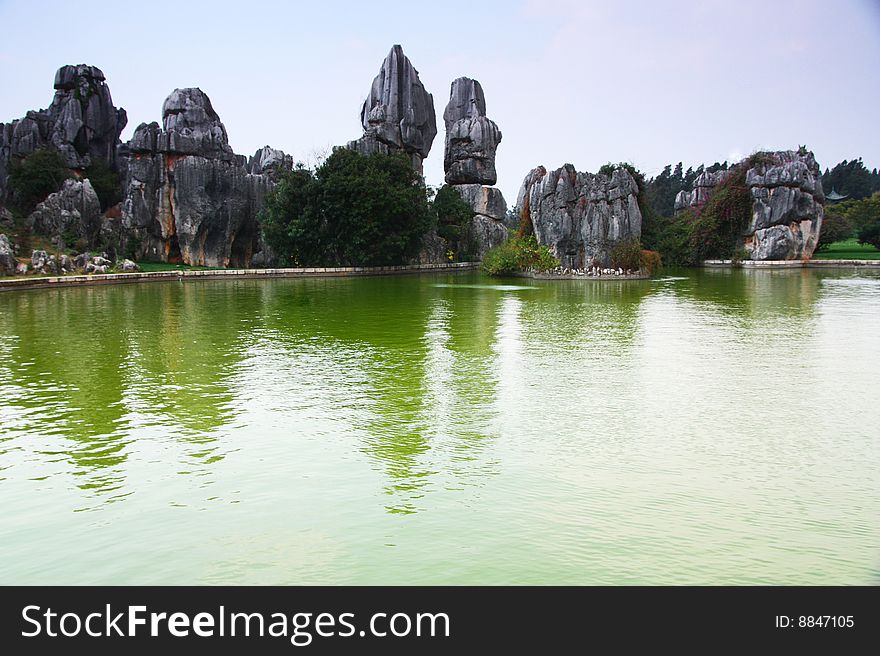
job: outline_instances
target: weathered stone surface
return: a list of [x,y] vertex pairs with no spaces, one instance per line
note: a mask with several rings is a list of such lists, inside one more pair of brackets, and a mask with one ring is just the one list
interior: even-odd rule
[[27,263],[18,263],[14,273],[17,275],[26,275],[29,271],[29,267]]
[[58,274],[58,264],[54,255],[49,255],[45,250],[36,250],[32,252],[31,262],[31,266],[35,273],[42,274]]
[[74,271],[75,267],[72,258],[66,254],[62,254],[59,258],[58,262],[60,270],[65,273],[69,273]]
[[126,273],[136,272],[140,270],[140,269],[136,263],[129,259],[125,259],[118,265],[119,271]]
[[677,194],[674,207],[676,212],[687,207],[704,204],[708,199],[714,187],[729,174],[727,170],[720,170],[712,173],[708,172],[703,172],[695,179],[692,190],[682,190]]
[[25,117],[0,126],[0,203],[5,201],[10,160],[14,157],[24,157],[39,148],[51,148],[57,150],[71,169],[87,168],[96,159],[103,159],[115,168],[119,136],[127,122],[126,111],[114,106],[103,72],[95,67],[86,65],[62,66],[55,75],[55,95],[49,109],[27,112]]
[[477,184],[450,185],[457,192],[474,213],[469,226],[469,231],[475,247],[474,254],[478,259],[482,259],[487,250],[502,243],[507,239],[509,231],[503,222],[507,211],[506,202],[500,190],[493,187],[488,187]]
[[507,204],[500,189],[474,184],[467,185],[456,185],[452,186],[469,206],[475,214],[483,215],[498,221],[503,221],[507,212]]
[[476,214],[471,221],[471,234],[476,246],[475,255],[477,259],[482,260],[488,250],[503,243],[508,239],[509,231],[503,222],[485,215]]
[[411,155],[421,172],[421,163],[428,155],[437,132],[433,98],[425,89],[409,59],[405,56],[400,45],[394,45],[382,65],[372,84],[370,92],[361,109],[361,121],[364,131],[364,138],[349,143],[347,147],[362,153],[383,152],[374,141],[384,145],[392,152],[402,151]]
[[0,275],[11,275],[15,274],[18,263],[15,257],[14,249],[8,237],[4,234],[0,234]]
[[[749,167],[744,178],[752,196],[752,218],[743,236],[743,246],[754,260],[778,260],[809,259],[815,250],[824,216],[824,194],[821,182],[821,171],[812,153],[801,150],[763,153],[754,164],[747,158],[736,167]],[[690,207],[700,207],[708,200],[714,187],[730,173],[721,171],[711,176],[699,176],[693,192],[680,192],[676,200],[676,211]]]
[[272,148],[268,145],[256,151],[256,153],[248,159],[247,166],[247,172],[258,175],[262,174],[267,175],[274,180],[277,180],[278,176],[285,171],[292,170],[294,164],[292,156],[286,155],[283,151]]
[[66,179],[60,191],[52,194],[39,204],[35,210],[27,219],[29,225],[35,233],[51,237],[62,245],[66,236],[73,235],[91,244],[95,243],[101,228],[101,211],[100,202],[89,180]]
[[250,163],[232,152],[225,129],[206,94],[198,89],[176,89],[163,104],[163,129],[155,123],[139,125],[128,147],[130,152],[119,226],[105,225],[108,234],[119,234],[136,241],[138,257],[206,266],[249,266],[258,243],[256,216],[273,184],[274,176],[291,161],[284,153],[267,147],[258,152]]
[[432,231],[424,237],[421,249],[413,264],[438,264],[448,262],[447,252],[448,246],[446,240],[440,237],[436,232]]
[[157,135],[157,149],[164,152],[186,155],[197,155],[207,158],[231,161],[235,156],[229,144],[226,130],[206,94],[198,88],[174,89],[163,103],[163,131]]
[[598,262],[600,266],[609,266],[611,251],[619,241],[630,238],[640,238],[642,218],[637,201],[638,188],[635,179],[623,168],[616,169],[611,176],[578,172],[570,163],[549,173],[543,167],[534,168],[526,177],[518,195],[518,205],[524,218],[530,221],[538,242],[548,246],[564,268],[582,269]]
[[5,208],[0,207],[0,227],[5,228],[10,228],[14,227],[14,216],[10,211]]
[[497,182],[495,163],[496,149],[502,138],[502,134],[497,125],[486,117],[486,105],[483,91],[479,81],[463,77],[455,80],[451,86],[450,99],[444,112],[444,120],[446,127],[444,162],[447,183],[454,185],[461,184],[481,184],[492,185]]

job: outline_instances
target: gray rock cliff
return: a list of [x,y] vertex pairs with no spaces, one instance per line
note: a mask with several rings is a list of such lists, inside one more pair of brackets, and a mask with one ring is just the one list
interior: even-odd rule
[[0,126],[0,205],[6,200],[6,183],[12,158],[24,157],[40,148],[49,148],[59,151],[68,167],[79,170],[89,167],[95,159],[103,159],[115,168],[119,135],[127,123],[126,110],[115,107],[103,72],[94,66],[82,65],[66,65],[57,70],[54,82],[55,94],[50,106],[44,110],[30,111],[22,118]]
[[8,237],[4,234],[0,234],[0,275],[15,275],[18,263],[15,257],[14,249]]
[[52,194],[39,204],[26,221],[35,233],[52,237],[59,248],[63,248],[68,237],[72,236],[83,240],[89,245],[97,242],[102,227],[102,216],[100,202],[89,180],[66,179],[58,192]]
[[447,184],[477,184],[494,185],[497,181],[495,162],[496,149],[502,138],[502,134],[497,125],[486,117],[486,104],[483,90],[479,82],[469,78],[463,77],[455,80],[451,85],[450,98],[444,112],[446,131],[444,158],[445,175]]
[[244,157],[235,155],[229,145],[226,130],[206,94],[199,89],[176,89],[163,103],[163,126],[153,123],[139,125],[130,142],[121,219],[105,229],[123,240],[134,239],[138,257],[205,266],[249,266],[258,244],[257,214],[273,184],[269,169],[279,170],[289,164],[290,158],[267,147],[258,152],[248,165]]
[[591,266],[596,261],[601,266],[609,266],[611,251],[619,241],[630,238],[640,238],[642,218],[637,199],[638,189],[636,181],[625,168],[616,168],[611,176],[576,171],[575,166],[567,165],[548,173],[544,167],[538,167],[527,174],[518,195],[518,206],[524,219],[530,221],[538,243],[546,245],[565,268],[582,268]]
[[[764,153],[753,166],[748,158],[736,167],[748,166],[745,179],[752,197],[752,217],[742,237],[742,244],[753,260],[777,260],[810,259],[816,247],[824,216],[824,194],[821,181],[821,172],[813,154],[804,150]],[[700,207],[708,200],[714,187],[731,173],[722,171],[713,175],[705,174],[696,179],[693,192],[682,191],[678,194],[675,204],[676,211],[691,207]]]
[[474,213],[469,232],[473,239],[476,250],[475,255],[481,259],[489,249],[503,243],[508,237],[508,230],[503,222],[508,208],[500,189],[485,185],[494,185],[497,181],[495,162],[496,149],[502,138],[501,132],[495,123],[486,117],[486,104],[484,92],[479,82],[468,77],[462,77],[452,81],[449,100],[444,112],[446,132],[444,164],[446,182],[456,190]]
[[411,157],[414,168],[422,172],[422,162],[428,155],[437,132],[436,119],[432,95],[428,93],[419,78],[418,72],[404,54],[400,45],[394,45],[384,61],[378,74],[373,81],[369,94],[362,106],[360,118],[364,133],[363,137],[349,143],[347,147],[363,154],[404,152]]

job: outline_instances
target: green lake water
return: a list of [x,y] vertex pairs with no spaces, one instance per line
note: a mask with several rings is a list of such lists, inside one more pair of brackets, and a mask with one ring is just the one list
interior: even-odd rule
[[0,293],[0,583],[6,584],[699,584],[880,584],[880,275],[867,271],[688,271],[649,281],[498,281],[472,274],[347,279],[190,281]]

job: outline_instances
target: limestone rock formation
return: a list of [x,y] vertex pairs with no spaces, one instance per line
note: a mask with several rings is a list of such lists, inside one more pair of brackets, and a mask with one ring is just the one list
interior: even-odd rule
[[[761,153],[758,157],[744,160],[733,168],[747,167],[745,180],[752,197],[752,218],[743,235],[743,246],[754,260],[778,260],[809,259],[815,250],[824,216],[824,194],[821,181],[821,171],[812,153],[804,150]],[[731,172],[719,172],[713,176],[700,176],[693,192],[680,191],[675,204],[676,211],[690,207],[699,207],[707,201],[713,188]]]
[[370,92],[361,109],[361,122],[365,135],[360,139],[349,143],[347,147],[363,154],[405,152],[411,157],[414,168],[421,172],[423,159],[427,157],[437,132],[436,119],[432,95],[426,91],[418,76],[418,72],[404,54],[400,45],[394,45],[382,64],[379,73],[373,81]]
[[576,171],[574,166],[567,164],[559,169],[548,173],[542,166],[532,170],[525,178],[518,196],[518,206],[524,219],[530,222],[538,242],[547,246],[565,268],[586,268],[597,262],[601,266],[609,266],[611,251],[619,241],[630,238],[640,238],[642,218],[637,199],[638,189],[636,181],[625,168],[616,168],[611,176]]
[[35,273],[47,275],[49,274],[54,275],[58,273],[58,264],[55,255],[49,255],[45,250],[36,250],[32,252],[31,266]]
[[256,151],[253,156],[248,159],[247,167],[247,171],[252,174],[266,174],[276,181],[281,172],[292,170],[294,164],[292,156],[286,155],[283,151],[272,148],[268,145]]
[[138,257],[206,266],[249,266],[257,244],[257,214],[272,183],[268,170],[273,167],[276,171],[288,165],[290,158],[267,147],[252,158],[249,171],[245,158],[234,154],[228,143],[226,130],[206,94],[199,89],[176,89],[163,104],[163,127],[155,123],[139,125],[128,145],[129,152],[120,226],[106,226],[107,232],[135,241]]
[[685,208],[704,204],[708,199],[714,187],[728,175],[728,170],[720,170],[715,172],[702,172],[694,181],[692,190],[683,190],[678,193],[675,199],[674,211],[677,212]]
[[495,153],[503,135],[497,125],[486,117],[486,104],[483,90],[479,82],[466,77],[455,79],[451,86],[450,99],[443,114],[446,130],[444,161],[447,183],[452,185],[463,184],[478,184],[493,185],[498,181],[495,166]]
[[71,236],[82,239],[91,244],[96,242],[102,225],[100,201],[89,180],[66,179],[61,190],[48,196],[44,201],[38,204],[35,210],[27,219],[29,225],[35,233],[52,237],[62,248],[66,239]]
[[487,250],[504,242],[508,236],[508,230],[503,222],[508,208],[500,190],[487,185],[494,185],[497,181],[495,162],[496,149],[501,140],[501,133],[496,124],[486,117],[486,103],[483,89],[478,81],[463,76],[453,81],[450,91],[450,98],[444,112],[446,135],[444,162],[446,182],[458,192],[474,213],[470,227],[470,233],[476,247],[475,255],[481,259]]
[[11,159],[25,156],[40,148],[50,148],[58,151],[70,169],[85,169],[96,159],[103,159],[115,168],[119,136],[128,121],[125,110],[114,106],[103,71],[93,66],[83,65],[67,65],[58,70],[54,80],[55,95],[48,109],[28,112],[25,117],[0,126],[0,204],[6,199],[6,185]]
[[18,263],[15,257],[13,246],[8,238],[5,234],[0,234],[0,275],[12,275],[16,273]]

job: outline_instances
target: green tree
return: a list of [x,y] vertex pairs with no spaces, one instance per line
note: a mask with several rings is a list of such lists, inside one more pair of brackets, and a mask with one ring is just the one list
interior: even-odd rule
[[282,176],[268,197],[260,216],[260,224],[263,236],[266,242],[286,263],[293,264],[309,263],[314,264],[324,263],[321,239],[323,232],[316,200],[317,186],[313,173],[301,166]]
[[858,235],[859,243],[866,245],[870,245],[880,250],[880,222],[876,222],[860,230]]
[[432,216],[423,182],[406,156],[377,154],[366,156],[344,149],[333,152],[314,173],[302,168],[285,175],[270,195],[260,217],[264,238],[283,260],[305,266],[379,266],[405,263],[417,255],[423,237],[431,228]]
[[83,177],[89,180],[99,199],[102,211],[104,211],[120,202],[123,194],[121,175],[116,171],[104,160],[93,157],[91,165],[84,170]]
[[474,214],[471,208],[454,188],[445,184],[437,193],[431,206],[436,217],[438,235],[446,241],[459,260],[467,260],[474,256],[475,246],[470,229],[471,220]]
[[839,213],[833,206],[826,209],[817,244],[817,250],[824,250],[834,242],[841,241],[848,239],[852,236],[854,228],[852,224],[845,213]]
[[849,161],[845,160],[834,166],[829,172],[828,168],[822,176],[822,185],[827,194],[833,189],[842,195],[846,195],[855,200],[859,200],[868,196],[875,192],[880,190],[880,181],[875,170],[870,172],[864,165],[860,157],[856,160]]
[[71,172],[66,166],[60,154],[56,151],[48,149],[38,149],[23,158],[13,158],[11,162],[8,187],[11,193],[11,200],[13,205],[24,214],[30,214],[41,201],[45,200],[47,196],[59,190],[64,180],[71,176]]

